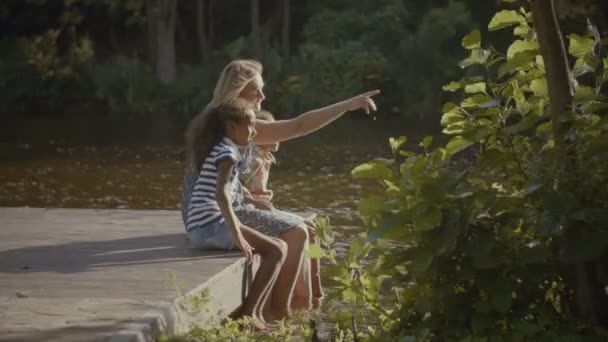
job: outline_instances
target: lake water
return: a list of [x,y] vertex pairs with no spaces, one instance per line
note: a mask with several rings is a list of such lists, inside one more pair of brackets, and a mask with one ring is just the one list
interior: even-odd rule
[[[114,122],[79,119],[75,121],[40,119],[20,124],[11,129],[12,137],[6,126],[4,133],[5,141],[0,147],[2,166],[0,173],[0,206],[148,209],[179,209],[184,163],[184,151],[180,141],[183,125],[174,125],[163,131],[161,123],[146,126],[132,122],[124,125]],[[378,184],[353,180],[349,172],[356,166],[376,157],[390,158],[388,138],[409,132],[408,137],[417,143],[423,135],[404,124],[403,119],[383,122],[367,118],[357,120],[343,119],[318,132],[282,144],[276,156],[278,161],[271,170],[270,187],[275,193],[275,205],[279,208],[295,211],[312,211],[328,217],[337,234],[349,234],[361,229],[361,222],[357,214],[356,205],[359,198],[369,192],[380,191]]]

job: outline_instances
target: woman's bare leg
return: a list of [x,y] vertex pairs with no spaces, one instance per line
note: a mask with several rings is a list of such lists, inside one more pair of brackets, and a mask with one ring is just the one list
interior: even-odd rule
[[[320,270],[321,268],[320,259],[316,258],[310,258],[311,280],[311,289],[313,301],[313,307],[315,302],[324,297],[324,293],[321,282]],[[318,244],[318,239],[315,232],[315,225],[314,220],[317,216],[315,214],[304,221],[307,227],[309,235],[309,244]]]
[[241,225],[241,231],[245,239],[255,250],[255,252],[261,256],[261,261],[260,266],[254,278],[249,291],[241,307],[239,314],[243,316],[251,316],[258,328],[262,328],[266,327],[258,317],[259,307],[263,307],[264,303],[263,300],[268,297],[268,293],[272,288],[273,282],[277,277],[286,258],[287,251],[287,247],[284,242],[273,239],[246,226]]
[[296,280],[298,275],[304,254],[304,249],[307,243],[308,237],[307,230],[305,225],[298,225],[278,237],[288,245],[287,255],[284,263],[277,277],[273,291],[271,302],[271,309],[272,315],[279,319],[291,316],[290,303]]
[[[320,270],[321,268],[320,259],[316,258],[311,258],[310,261],[311,285],[311,289],[312,295],[313,300],[318,299],[324,297],[324,293],[321,282]],[[307,221],[305,222],[309,231],[309,244],[318,244],[318,239],[314,233],[315,229],[314,224]]]
[[[309,310],[311,307],[312,290],[311,283],[311,265],[309,256],[304,255],[303,256],[297,278],[295,284],[292,298],[290,307],[294,310]],[[309,244],[307,240],[303,251],[309,250],[308,249]]]

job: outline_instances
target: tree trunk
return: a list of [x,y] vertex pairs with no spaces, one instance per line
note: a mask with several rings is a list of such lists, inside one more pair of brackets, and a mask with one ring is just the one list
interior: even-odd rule
[[181,46],[187,47],[192,46],[192,42],[190,40],[188,31],[185,26],[181,15],[180,14],[180,10],[179,5],[177,5],[176,16],[175,23],[176,21],[176,51]]
[[146,28],[147,40],[147,60],[151,65],[155,65],[156,61],[156,12],[154,8],[153,0],[146,0],[145,6],[146,8],[146,22],[147,30]]
[[282,54],[285,59],[288,59],[290,55],[290,23],[291,19],[290,14],[291,10],[290,9],[290,0],[283,0],[283,4],[282,27],[282,33],[281,37],[282,39]]
[[259,20],[259,0],[251,0],[251,31],[253,46],[253,56],[257,59],[261,59],[262,52],[261,45],[260,27]]
[[563,140],[566,127],[559,124],[560,119],[565,111],[572,105],[573,95],[573,89],[569,74],[569,70],[565,47],[558,24],[552,0],[532,0],[531,5],[534,24],[538,38],[540,47],[540,51],[544,61],[549,95],[551,114],[553,122],[553,132],[556,145],[563,144]]
[[199,49],[202,61],[204,62],[208,61],[209,55],[209,50],[207,36],[205,30],[206,19],[205,16],[205,0],[197,0],[196,15],[196,22],[197,34]]
[[[549,97],[554,139],[561,170],[573,170],[573,151],[569,149],[565,140],[565,134],[569,128],[568,123],[563,123],[561,119],[566,111],[570,109],[573,103],[573,86],[570,76],[566,52],[556,16],[553,0],[532,0],[531,5],[534,24],[540,47],[540,51],[544,61]],[[569,283],[574,292],[574,306],[579,316],[590,323],[606,326],[608,322],[608,297],[598,276],[600,265],[595,261],[589,262],[579,262],[573,265],[570,274]],[[580,233],[580,229],[574,221],[564,220],[565,240]],[[570,180],[558,179],[558,191],[571,191],[576,185]]]
[[176,0],[155,0],[154,5],[156,24],[156,71],[158,79],[165,84],[170,84],[174,82],[176,78],[176,66],[175,43],[176,15],[177,11]]
[[207,40],[209,51],[211,52],[213,48],[214,28],[214,20],[213,22],[214,14],[214,7],[215,1],[213,0],[209,0],[209,6],[208,13],[209,13],[208,20],[208,28],[207,32],[208,32]]

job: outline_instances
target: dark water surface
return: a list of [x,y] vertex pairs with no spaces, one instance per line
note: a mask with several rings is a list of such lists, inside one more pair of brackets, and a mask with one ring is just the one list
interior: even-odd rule
[[[132,122],[121,126],[118,122],[39,119],[35,121],[23,122],[12,128],[13,133],[3,132],[3,142],[0,146],[0,206],[148,209],[179,209],[185,154],[180,142],[184,124],[164,125],[158,122],[146,126]],[[404,125],[403,120],[379,122],[371,119],[350,119],[344,118],[324,129],[308,136],[283,143],[276,155],[278,162],[272,169],[269,187],[275,191],[275,205],[282,209],[298,211],[313,211],[328,217],[339,234],[358,229],[360,223],[356,209],[357,200],[364,194],[379,190],[378,184],[353,180],[349,173],[356,165],[377,157],[389,158],[388,137],[404,135],[417,142],[424,134]]]

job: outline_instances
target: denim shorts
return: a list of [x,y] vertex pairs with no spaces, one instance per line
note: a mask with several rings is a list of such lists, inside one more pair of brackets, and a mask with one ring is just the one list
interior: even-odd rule
[[193,247],[206,250],[209,249],[217,249],[230,250],[234,249],[234,244],[231,232],[224,220],[221,224],[219,220],[195,228],[188,232],[188,237]]

